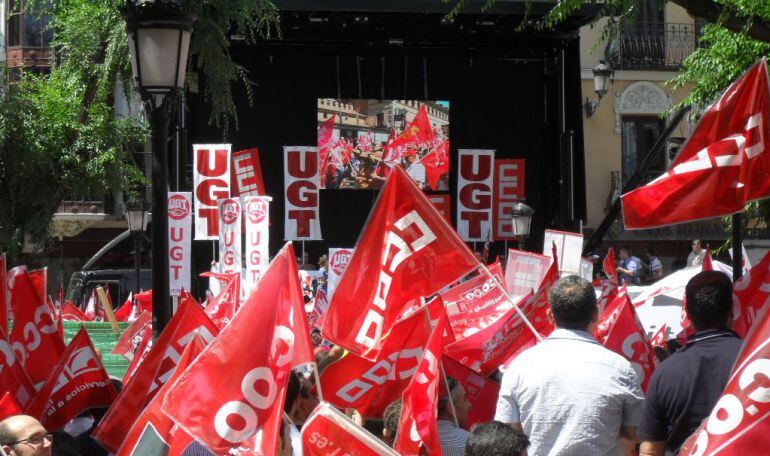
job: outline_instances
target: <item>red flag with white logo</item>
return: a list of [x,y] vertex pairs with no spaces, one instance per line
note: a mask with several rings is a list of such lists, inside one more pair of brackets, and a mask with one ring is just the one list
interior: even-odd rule
[[161,404],[173,382],[184,372],[205,347],[206,343],[202,338],[195,336],[191,342],[186,346],[180,358],[174,373],[167,383],[163,385],[156,395],[148,404],[133,424],[128,432],[124,441],[117,454],[119,456],[141,455],[146,456],[164,456],[171,454],[169,450],[175,439],[190,440],[189,436],[174,423],[161,409]]
[[309,456],[348,455],[363,456],[394,456],[398,454],[376,437],[329,404],[322,401],[311,414],[302,427],[302,449],[295,448],[293,453]]
[[22,414],[23,412],[22,408],[16,401],[10,392],[6,391],[0,400],[0,421],[12,416]]
[[[92,435],[113,453],[119,448],[125,436],[125,432],[141,411],[173,374],[180,356],[187,344],[192,340],[196,333],[206,341],[212,341],[218,332],[216,326],[209,320],[197,303],[190,299],[181,299],[177,311],[144,357],[136,359],[142,361],[101,421]],[[151,339],[151,333],[145,333],[145,337]]]
[[129,361],[132,361],[146,331],[152,332],[152,316],[145,312],[142,313],[123,333],[115,346],[111,352],[113,354],[121,355]]
[[119,307],[115,313],[116,320],[120,322],[131,322],[140,316],[142,312],[146,312],[152,315],[153,311],[152,300],[152,290],[138,293],[134,295],[132,300],[131,294],[126,302],[120,307]]
[[401,454],[420,454],[424,451],[428,454],[441,455],[441,445],[439,439],[437,427],[438,392],[441,375],[442,341],[444,331],[449,329],[446,315],[442,314],[432,332],[425,346],[424,354],[415,374],[402,395],[403,401],[401,417],[399,423],[399,430],[393,448]]
[[759,314],[770,306],[770,250],[760,262],[753,267],[749,272],[745,274],[734,284],[733,309],[733,320],[732,329],[738,333],[741,337],[745,337]]
[[133,357],[122,379],[124,385],[127,385],[134,374],[139,368],[144,361],[151,350],[153,345],[153,334],[150,324],[150,327],[145,329],[133,354]]
[[400,167],[394,167],[381,191],[347,268],[336,290],[324,319],[323,333],[325,338],[368,359],[376,359],[384,338],[408,303],[420,297],[431,295],[475,269],[479,264],[466,245],[457,235]]
[[616,323],[620,315],[622,308],[629,299],[627,294],[626,285],[618,287],[612,287],[606,295],[604,292],[600,298],[606,298],[604,305],[599,305],[600,311],[600,315],[593,332],[593,337],[600,343],[604,343],[608,335],[610,330]]
[[217,327],[221,330],[231,320],[237,311],[240,300],[240,281],[241,277],[240,273],[213,273],[207,272],[200,275],[203,277],[213,277],[219,279],[221,284],[226,280],[218,295],[213,298],[205,308],[206,314]]
[[88,408],[110,406],[117,394],[99,356],[96,352],[86,331],[83,327],[73,339],[61,357],[60,361],[28,408],[26,413],[37,418],[46,429],[50,431],[61,429],[69,421]]
[[463,386],[467,398],[471,405],[467,420],[467,429],[472,429],[474,425],[486,423],[494,419],[496,404],[500,389],[500,385],[477,373],[452,358],[445,355],[442,359],[444,371],[447,376],[455,379]]
[[707,110],[667,172],[648,184],[621,196],[626,229],[649,228],[726,215],[741,211],[748,202],[770,196],[770,88],[765,60],[761,59],[729,87],[718,101]]
[[11,297],[11,306],[15,309],[14,326],[10,336],[10,341],[25,370],[33,384],[38,388],[45,382],[53,368],[57,365],[60,357],[66,348],[59,334],[56,321],[51,314],[45,301],[35,290],[32,281],[27,272],[22,272],[16,275]]
[[665,350],[667,347],[668,333],[669,327],[664,323],[654,335],[650,341],[650,343],[653,347],[657,347]]
[[282,422],[285,393],[295,354],[295,342],[299,340],[301,324],[306,316],[298,311],[303,304],[294,249],[288,242],[271,263],[267,271],[233,319],[170,388],[162,405],[162,410],[190,435],[208,447],[216,454],[275,454]]
[[65,321],[88,322],[94,321],[71,302],[68,299],[62,307],[60,318]]
[[35,388],[29,379],[20,361],[17,357],[11,345],[3,328],[0,328],[0,391],[9,391],[13,397],[22,407],[26,407],[36,392]]
[[768,366],[770,355],[770,312],[764,311],[752,327],[736,360],[728,383],[721,397],[712,410],[711,414],[688,440],[684,444],[679,454],[683,456],[710,456],[714,455],[735,456],[766,454],[770,453],[770,439],[768,439],[768,420],[770,416],[770,401],[768,397],[767,379],[770,374]]
[[500,264],[495,263],[487,268],[493,277],[483,273],[442,293],[441,297],[444,301],[451,328],[455,336],[459,339],[469,336],[483,329],[493,323],[509,310],[513,305],[506,297],[501,287],[504,281]]
[[431,329],[428,317],[423,310],[418,310],[410,316],[398,321],[384,343],[376,361],[371,361],[348,352],[339,360],[326,367],[321,374],[320,381],[325,400],[341,409],[354,408],[365,418],[380,419],[385,409],[391,402],[400,398],[403,391],[407,386],[422,357],[423,348],[428,339]]

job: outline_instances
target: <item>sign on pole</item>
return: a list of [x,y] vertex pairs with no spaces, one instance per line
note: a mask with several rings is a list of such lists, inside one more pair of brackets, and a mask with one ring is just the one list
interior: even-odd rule
[[516,202],[524,199],[525,159],[495,159],[493,210],[494,233],[493,239],[505,241],[516,239],[513,231],[512,210]]
[[231,196],[257,196],[266,194],[258,151],[257,147],[250,149],[232,152],[231,188]]
[[339,282],[353,254],[354,250],[353,248],[330,248],[328,255],[327,291],[327,298],[330,301]]
[[246,233],[245,264],[246,276],[244,280],[244,295],[248,296],[253,288],[264,273],[269,263],[269,204],[272,198],[263,196],[241,197],[244,212]]
[[171,296],[179,296],[182,290],[191,290],[191,243],[193,235],[192,230],[192,194],[188,192],[168,192],[168,224],[169,272],[169,291]]
[[219,222],[220,226],[219,237],[219,260],[222,273],[236,273],[241,274],[242,263],[241,252],[241,228],[242,224],[241,217],[241,206],[237,199],[228,198],[219,201]]
[[285,209],[284,234],[285,240],[322,240],[319,216],[319,196],[320,178],[317,147],[287,146],[284,149],[284,161]]
[[487,241],[492,239],[492,204],[493,180],[494,150],[459,149],[459,162],[457,204],[457,232],[464,241]]
[[219,218],[217,210],[217,200],[230,197],[230,144],[220,144],[216,145],[193,145],[194,169],[195,240],[218,240],[219,228]]
[[583,240],[582,234],[547,229],[545,232],[543,250],[543,254],[552,258],[552,243],[556,243],[556,249],[559,262],[559,266],[560,276],[571,275],[580,275],[581,271],[581,256]]

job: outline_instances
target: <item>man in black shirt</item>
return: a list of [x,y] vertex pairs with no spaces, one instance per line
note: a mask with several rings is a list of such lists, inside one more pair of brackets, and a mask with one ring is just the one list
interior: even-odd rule
[[685,288],[686,312],[696,331],[683,348],[670,356],[658,367],[651,379],[637,434],[642,441],[640,455],[645,456],[660,456],[670,452],[676,452],[684,442],[710,413],[720,396],[728,381],[731,370],[742,343],[738,335],[730,329],[732,321],[732,283],[727,275],[718,271],[703,271],[692,278]]

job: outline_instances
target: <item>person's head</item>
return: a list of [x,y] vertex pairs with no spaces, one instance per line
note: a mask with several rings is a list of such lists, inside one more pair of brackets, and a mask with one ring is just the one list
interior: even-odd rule
[[655,251],[651,248],[647,248],[644,253],[645,259],[649,260],[655,257]]
[[731,327],[732,317],[732,282],[726,274],[720,271],[702,271],[689,280],[685,288],[686,312],[696,330],[727,328]]
[[550,305],[548,312],[549,317],[558,328],[587,331],[593,321],[597,318],[598,310],[595,292],[591,283],[575,275],[569,275],[558,280],[553,286],[549,294],[548,300]]
[[468,438],[465,447],[465,455],[472,456],[526,456],[528,447],[530,443],[526,435],[499,421],[492,421],[475,427]]
[[314,328],[311,332],[311,338],[314,346],[320,346],[323,342],[323,340],[320,329],[316,328]]
[[453,421],[456,419],[460,428],[465,428],[467,424],[467,420],[471,405],[467,398],[466,392],[464,388],[458,381],[451,377],[446,377],[446,389],[440,389],[438,405],[438,418]]
[[393,445],[398,429],[402,410],[402,400],[398,398],[398,400],[391,402],[386,408],[383,413],[383,427],[382,434],[386,443],[391,446]]
[[0,421],[0,445],[9,456],[51,456],[52,437],[37,419],[27,415],[15,415]]
[[701,245],[701,241],[699,239],[695,239],[692,243],[692,251],[696,254],[700,254],[700,253],[702,249]]
[[622,246],[619,252],[619,256],[621,260],[625,260],[630,258],[632,254],[631,247],[627,245],[623,245],[625,246]]

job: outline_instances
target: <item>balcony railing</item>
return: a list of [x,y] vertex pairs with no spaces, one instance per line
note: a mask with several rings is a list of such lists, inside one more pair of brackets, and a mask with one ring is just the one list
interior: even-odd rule
[[698,47],[696,28],[695,24],[677,23],[637,23],[625,26],[615,38],[610,40],[605,52],[607,59],[615,70],[665,70],[674,71],[678,70],[685,58],[691,54]]

